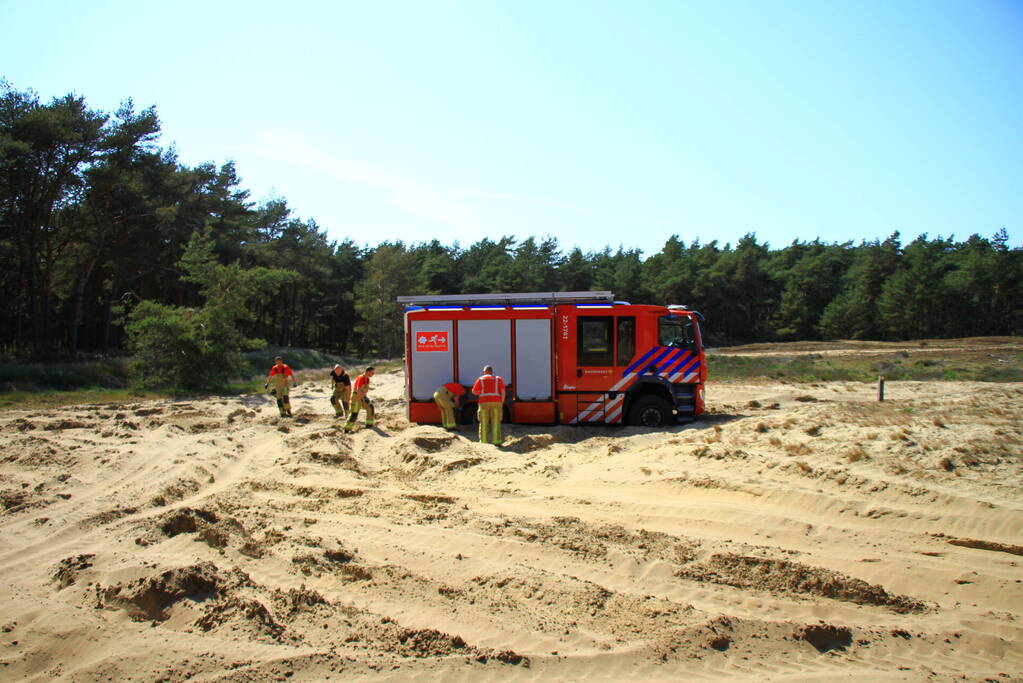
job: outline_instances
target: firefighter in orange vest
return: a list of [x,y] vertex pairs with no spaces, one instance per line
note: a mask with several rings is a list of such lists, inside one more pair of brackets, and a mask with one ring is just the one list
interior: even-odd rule
[[291,378],[291,385],[296,386],[292,369],[284,363],[281,355],[275,358],[275,363],[270,370],[263,388],[268,388],[270,381],[273,380],[274,384],[273,392],[276,398],[277,405],[281,416],[292,417],[289,395],[288,379]]
[[505,396],[505,385],[502,377],[494,375],[492,366],[488,365],[483,368],[483,375],[476,380],[471,390],[478,397],[479,438],[481,442],[500,445],[502,441],[501,426]]
[[465,393],[465,388],[461,385],[455,382],[449,382],[437,389],[434,394],[433,398],[440,411],[442,426],[446,429],[450,430],[456,428],[455,409],[459,407],[461,398]]
[[368,428],[375,424],[375,412],[372,403],[367,395],[370,381],[375,371],[374,367],[370,366],[354,380],[352,399],[348,418],[344,426],[344,431],[350,434],[354,429],[356,420],[361,409],[365,406],[366,414],[365,423]]

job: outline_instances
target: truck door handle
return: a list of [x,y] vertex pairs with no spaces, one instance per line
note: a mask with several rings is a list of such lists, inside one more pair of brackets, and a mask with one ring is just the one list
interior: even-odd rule
[[583,374],[582,369],[577,369],[577,377],[580,378],[581,378]]

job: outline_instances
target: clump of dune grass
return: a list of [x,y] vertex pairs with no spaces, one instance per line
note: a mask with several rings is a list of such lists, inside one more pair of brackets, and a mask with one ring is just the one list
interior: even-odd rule
[[846,455],[848,462],[852,463],[870,459],[869,458],[869,454],[861,446],[857,445],[849,450]]
[[894,458],[889,458],[885,463],[885,470],[891,474],[900,475],[906,474],[909,470],[903,462]]
[[805,455],[812,453],[812,449],[807,444],[800,442],[796,443],[785,444],[784,451],[790,456]]

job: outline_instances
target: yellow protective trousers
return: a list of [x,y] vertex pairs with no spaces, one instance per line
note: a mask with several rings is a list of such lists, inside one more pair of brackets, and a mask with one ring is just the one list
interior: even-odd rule
[[442,426],[446,429],[450,429],[456,426],[454,410],[454,405],[451,393],[448,389],[441,387],[434,393],[433,398],[440,411]]
[[338,384],[334,389],[333,394],[330,401],[334,408],[337,417],[346,416],[350,411],[350,405],[346,391],[347,387]]
[[366,426],[373,426],[375,422],[375,412],[372,404],[368,397],[362,397],[356,394],[352,397],[351,407],[348,418],[344,427],[345,431],[351,431],[354,427],[360,411],[364,407],[366,411],[366,415],[365,422]]
[[502,441],[501,424],[503,413],[503,404],[497,400],[492,402],[482,402],[478,404],[479,436],[480,442],[500,445]]
[[291,416],[291,408],[289,396],[289,388],[286,381],[282,383],[278,381],[274,388],[274,392],[276,399],[277,406],[281,416]]

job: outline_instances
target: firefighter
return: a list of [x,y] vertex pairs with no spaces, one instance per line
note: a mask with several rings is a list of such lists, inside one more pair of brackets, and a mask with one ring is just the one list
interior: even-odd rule
[[503,405],[505,398],[505,385],[502,377],[494,375],[492,366],[488,365],[483,368],[483,374],[475,382],[471,390],[478,397],[479,438],[481,442],[500,445],[502,441],[501,428]]
[[449,382],[437,389],[432,397],[440,410],[442,425],[445,429],[451,430],[456,427],[455,410],[460,407],[461,398],[465,393],[465,389],[462,385],[455,382]]
[[356,420],[361,409],[365,406],[366,412],[365,424],[368,428],[375,424],[375,413],[373,405],[367,395],[370,381],[375,371],[373,366],[369,366],[363,373],[358,376],[354,382],[350,409],[344,429],[345,433],[351,433],[354,429]]
[[350,403],[352,391],[351,381],[348,375],[340,365],[335,365],[330,374],[332,389],[332,394],[330,401],[335,411],[336,417],[345,417],[350,411]]
[[282,417],[292,417],[289,395],[289,377],[291,380],[291,387],[296,386],[292,369],[284,363],[281,356],[276,356],[274,364],[270,370],[264,384],[264,388],[268,388],[271,380],[275,381],[273,392],[276,398],[277,406]]

